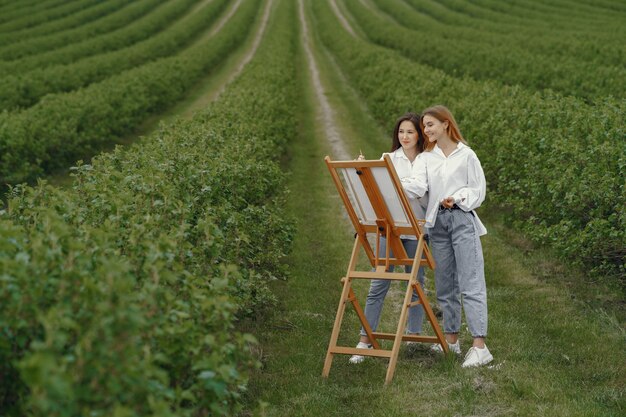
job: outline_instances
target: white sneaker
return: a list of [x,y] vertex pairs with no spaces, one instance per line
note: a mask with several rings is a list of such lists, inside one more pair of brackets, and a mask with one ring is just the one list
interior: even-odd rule
[[464,363],[462,365],[463,368],[479,366],[484,365],[492,361],[493,357],[489,351],[486,345],[483,349],[475,347],[470,348],[465,357]]
[[[407,341],[404,343],[408,346],[416,346],[421,343],[420,342],[412,341]],[[407,333],[407,335],[412,336],[418,336],[421,334],[417,333]]]
[[[364,361],[365,357],[366,356],[358,355],[352,355],[348,361],[352,364],[358,364]],[[372,345],[367,343],[359,342],[356,347],[356,348],[361,349],[372,349]]]
[[[460,343],[457,339],[457,343],[452,344],[448,342],[448,345],[449,351],[459,355],[461,354]],[[444,353],[443,349],[441,345],[442,344],[434,344],[430,346],[431,351],[433,351],[439,353]]]

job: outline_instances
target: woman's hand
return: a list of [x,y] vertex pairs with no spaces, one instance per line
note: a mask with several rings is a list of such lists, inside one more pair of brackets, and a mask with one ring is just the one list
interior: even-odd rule
[[452,197],[448,197],[441,201],[441,205],[445,206],[444,207],[449,209],[453,207],[455,203],[455,199]]

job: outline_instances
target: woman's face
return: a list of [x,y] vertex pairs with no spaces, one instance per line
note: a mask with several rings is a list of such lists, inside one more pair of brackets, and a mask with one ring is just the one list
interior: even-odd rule
[[447,136],[448,121],[442,122],[434,117],[426,114],[423,118],[424,131],[423,132],[427,138],[430,143],[435,142],[443,136]]
[[402,147],[406,151],[412,150],[417,147],[418,139],[418,132],[414,124],[410,120],[406,120],[401,122],[398,132],[398,139]]

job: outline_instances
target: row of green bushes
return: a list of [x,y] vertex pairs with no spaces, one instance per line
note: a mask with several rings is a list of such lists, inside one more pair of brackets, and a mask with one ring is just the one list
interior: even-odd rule
[[[32,40],[38,53],[12,61],[0,61],[0,75],[17,75],[31,70],[45,68],[55,65],[72,63],[80,59],[127,47],[137,42],[147,39],[172,24],[172,21],[183,15],[196,0],[170,1],[163,3],[152,0],[145,2],[139,2],[134,5],[132,10],[126,13],[132,18],[128,25],[113,31],[91,38],[76,38],[79,42],[69,44],[49,51],[46,39],[38,39]],[[56,37],[52,36],[52,43],[58,46]]]
[[232,416],[245,389],[247,374],[256,363],[248,345],[255,339],[234,329],[238,317],[255,314],[272,303],[267,281],[284,277],[283,259],[290,246],[292,227],[284,216],[284,175],[279,169],[277,155],[283,154],[287,139],[296,136],[295,111],[297,104],[294,61],[297,33],[294,4],[284,0],[274,7],[273,21],[253,61],[220,100],[190,122],[180,121],[145,139],[140,145],[96,157],[91,165],[76,166],[73,188],[62,190],[41,184],[33,188],[19,185],[11,193],[7,210],[0,218],[0,374],[0,407],[6,416]]
[[[545,21],[544,19],[528,18],[511,14],[506,11],[499,11],[481,6],[473,2],[469,2],[462,0],[439,0],[438,3],[445,8],[461,15],[456,21],[463,26],[483,26],[487,29],[496,29],[505,33],[507,32],[506,27],[518,31],[526,31],[530,34],[534,31],[544,31],[550,34],[555,31],[560,32],[569,33],[575,37],[580,25],[576,20],[563,19],[561,14],[550,16],[551,21]],[[605,32],[605,28],[601,26],[588,27],[589,35],[593,37],[600,35],[601,37]],[[450,18],[451,14],[445,14],[444,19]],[[416,0],[405,0],[411,3],[415,4]],[[597,13],[602,9],[596,8]],[[471,19],[465,21],[464,18]],[[612,20],[610,16],[608,20]]]
[[512,223],[521,228],[536,242],[550,244],[575,265],[587,268],[592,275],[625,279],[626,233],[626,187],[626,141],[623,121],[626,113],[626,101],[606,98],[590,106],[578,99],[547,93],[534,93],[519,87],[505,87],[496,82],[454,78],[436,69],[415,63],[398,52],[379,47],[351,36],[342,29],[336,17],[324,2],[315,2],[316,26],[336,29],[319,32],[322,39],[378,121],[384,124],[408,110],[416,111],[437,103],[447,104],[456,115],[462,130],[481,159],[488,181],[488,199],[493,203],[510,209]]
[[25,0],[22,2],[16,2],[9,0],[0,0],[0,13],[3,13],[0,16],[0,23],[11,19],[9,18],[5,18],[5,14],[12,13],[17,9],[32,5],[35,0]]
[[25,0],[18,2],[10,0],[0,0],[0,23],[3,23],[9,21],[14,17],[16,13],[23,13],[18,11],[18,9],[22,11],[33,7],[35,2],[36,3],[35,7],[45,8],[50,1],[57,1],[57,3],[62,0],[45,0],[38,2],[35,0]]
[[[211,25],[226,7],[227,0],[214,0],[199,10],[143,41],[119,50],[97,55],[68,64],[36,69],[23,74],[0,78],[0,110],[13,110],[32,106],[47,94],[72,91],[156,59],[177,53]],[[184,2],[174,2],[170,5],[178,10],[173,17],[170,10],[166,8],[159,13],[153,13],[150,20],[160,25],[177,16],[185,7]]]
[[47,10],[52,9],[61,5],[66,4],[66,0],[25,0],[17,2],[13,0],[5,0],[0,4],[4,4],[0,10],[2,13],[0,16],[0,23],[8,22],[9,21],[20,15],[23,16],[29,13],[33,13],[39,10]]
[[[619,16],[612,10],[579,2],[535,0],[526,1],[522,6],[523,1],[506,2],[505,7],[492,1],[490,6],[485,2],[476,1],[466,2],[459,0],[440,0],[439,2],[443,7],[460,12],[473,18],[490,21],[489,26],[502,26],[509,25],[523,27],[530,29],[545,29],[549,32],[553,30],[576,31],[582,22],[593,23],[601,21],[615,27],[619,27]],[[592,36],[606,32],[606,27],[593,26],[586,29]],[[542,12],[538,12],[537,8],[543,8]],[[406,0],[414,3],[417,0]]]
[[80,0],[69,3],[60,1],[55,2],[53,7],[48,8],[46,7],[40,8],[35,6],[34,10],[18,10],[10,15],[10,19],[0,24],[0,33],[4,33],[36,26],[46,22],[64,17],[94,5],[99,0]]
[[[534,21],[541,21],[545,23],[553,22],[556,16],[558,23],[568,24],[572,26],[576,26],[586,19],[589,22],[594,22],[607,12],[600,9],[589,4],[565,2],[558,0],[520,0],[510,3],[508,8],[503,10],[499,4],[495,6],[504,13],[505,13],[530,19]],[[608,20],[616,19],[614,15],[609,15]],[[558,18],[563,18],[561,22]],[[491,8],[494,6],[487,6]]]
[[[596,32],[590,32],[588,23],[584,32],[580,32],[580,26],[569,28],[556,28],[552,25],[535,26],[536,20],[527,21],[516,24],[509,21],[501,14],[491,15],[478,9],[476,14],[467,14],[466,10],[477,6],[462,0],[447,0],[443,2],[435,2],[431,0],[405,0],[417,13],[410,13],[414,21],[408,25],[397,19],[409,29],[419,29],[424,24],[430,27],[450,30],[454,33],[453,37],[501,46],[508,45],[538,54],[554,58],[561,57],[575,58],[583,62],[595,62],[602,65],[623,66],[626,55],[626,48],[622,43],[614,41],[626,34],[623,29],[615,30],[607,28],[605,24],[593,28]],[[611,17],[611,13],[606,10],[603,14],[604,20]],[[565,20],[560,17],[553,17],[553,21]]]
[[78,159],[88,157],[107,146],[111,146],[116,139],[134,130],[144,119],[163,110],[179,99],[200,79],[221,63],[248,36],[259,5],[259,0],[244,1],[226,26],[212,38],[189,48],[177,55],[157,60],[71,93],[50,95],[43,98],[37,105],[16,114],[6,113],[0,114],[0,184],[13,184],[32,180],[43,174],[65,169]]
[[[562,93],[575,95],[589,100],[610,95],[621,98],[626,97],[626,84],[620,81],[626,78],[626,67],[609,66],[562,57],[555,62],[555,58],[547,56],[542,57],[528,51],[508,45],[499,46],[473,40],[466,40],[462,31],[455,32],[452,28],[442,29],[432,25],[422,24],[413,25],[412,22],[417,13],[410,8],[388,0],[378,0],[379,4],[412,29],[390,24],[385,18],[370,10],[359,1],[348,1],[346,6],[367,35],[372,41],[383,46],[400,50],[404,54],[419,62],[444,71],[454,76],[467,76],[480,80],[497,80],[508,85],[521,85],[527,88],[539,91],[549,88]],[[484,37],[496,36],[488,34]]]
[[[0,75],[14,75],[40,68],[44,68],[55,65],[72,63],[80,59],[126,47],[148,38],[171,24],[172,20],[178,18],[189,9],[191,3],[199,0],[170,1],[161,5],[153,0],[135,4],[137,14],[132,14],[134,21],[129,25],[109,33],[83,40],[77,43],[71,43],[60,48],[48,50],[43,46],[36,54],[13,61],[0,61]],[[149,12],[157,6],[156,11]],[[46,40],[40,41],[45,44]]]
[[131,0],[115,0],[102,3],[73,14],[64,18],[53,20],[47,23],[39,25],[33,28],[0,34],[0,44],[7,45],[18,42],[22,43],[34,37],[51,36],[62,31],[70,31],[75,28],[86,24],[95,25],[102,19],[106,18],[112,14],[122,10],[131,3]]
[[[569,2],[565,5],[561,2],[550,1],[554,4],[545,3],[545,0],[517,0],[514,2],[504,2],[496,0],[475,0],[474,3],[483,10],[491,10],[506,16],[510,16],[521,19],[526,22],[542,22],[548,26],[559,26],[575,28],[585,24],[589,24],[606,23],[616,25],[619,19],[612,15],[605,17],[603,12],[601,17],[598,16],[599,8],[589,4],[573,4]],[[592,33],[599,28],[593,27],[589,29]]]
[[[4,61],[13,61],[33,54],[49,52],[54,49],[62,47],[122,28],[152,10],[158,4],[139,0],[133,7],[126,8],[128,1],[116,1],[103,3],[98,7],[90,8],[81,13],[76,14],[64,19],[55,20],[46,25],[42,25],[32,29],[28,33],[33,32],[37,33],[37,29],[42,30],[54,23],[63,30],[41,36],[29,37],[22,31],[0,35],[0,59]],[[99,11],[101,19],[91,22],[83,15],[89,12],[93,13]],[[79,25],[79,27],[73,27],[70,22],[65,22],[70,18],[76,22],[74,26]],[[102,16],[109,9],[113,9],[112,13]],[[15,39],[10,39],[12,34]]]

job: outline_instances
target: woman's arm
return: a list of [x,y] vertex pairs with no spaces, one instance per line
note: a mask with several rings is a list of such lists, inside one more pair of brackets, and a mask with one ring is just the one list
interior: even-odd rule
[[413,164],[410,177],[402,178],[402,183],[403,187],[409,196],[413,198],[421,198],[428,190],[428,185],[426,165],[426,161],[422,158],[422,154],[419,154]]
[[460,189],[451,196],[456,204],[462,209],[466,211],[470,211],[479,207],[485,199],[486,191],[486,182],[483,170],[479,160],[475,154],[472,154],[468,159],[468,182],[467,186]]

